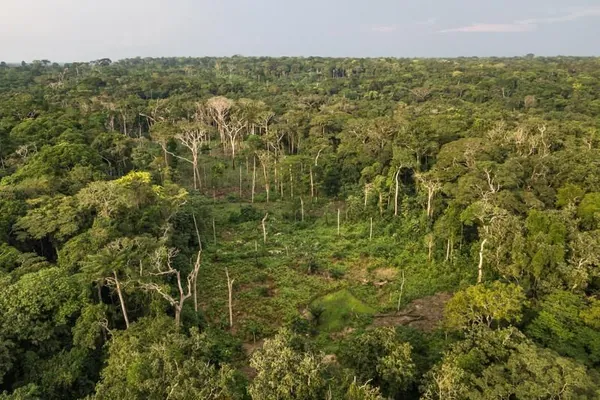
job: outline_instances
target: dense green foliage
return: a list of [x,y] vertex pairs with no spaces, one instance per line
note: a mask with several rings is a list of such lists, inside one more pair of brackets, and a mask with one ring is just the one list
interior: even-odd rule
[[600,58],[420,59],[235,58],[101,60],[61,65],[40,61],[0,69],[0,399],[458,399],[600,399]]

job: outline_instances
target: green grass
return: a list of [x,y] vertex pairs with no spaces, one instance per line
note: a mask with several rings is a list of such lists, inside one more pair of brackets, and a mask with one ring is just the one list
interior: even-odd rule
[[323,307],[324,311],[320,318],[319,326],[322,330],[331,332],[340,330],[361,317],[374,314],[376,310],[359,300],[347,289],[344,289],[328,294],[314,301],[311,306]]

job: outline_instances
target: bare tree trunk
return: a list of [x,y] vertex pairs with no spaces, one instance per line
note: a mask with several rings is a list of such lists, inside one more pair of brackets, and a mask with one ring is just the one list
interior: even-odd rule
[[394,215],[397,216],[398,216],[398,207],[399,187],[399,178],[400,168],[399,168],[395,175],[395,202]]
[[284,178],[283,173],[280,166],[280,190],[281,198],[283,201],[284,197]]
[[[315,158],[315,166],[318,166],[318,157],[319,159],[321,152],[327,147],[324,147],[320,149],[317,154]],[[323,134],[324,132],[324,126],[323,128]]]
[[183,289],[181,282],[181,276],[180,271],[177,270],[175,273],[177,281],[179,293],[179,302],[176,304],[174,304],[175,312],[175,321],[176,327],[180,327],[181,314],[185,301],[191,295],[189,286],[192,282],[188,280],[188,292],[186,295]]
[[432,201],[433,195],[434,193],[432,188],[430,187],[428,187],[428,192],[427,211],[427,216],[430,217],[432,216]]
[[226,267],[226,272],[228,291],[228,298],[229,318],[230,328],[233,328],[233,314],[232,295],[232,291],[233,287],[234,279],[230,279],[229,272],[228,274],[228,270]]
[[478,279],[477,283],[479,284],[482,283],[483,279],[483,255],[484,247],[488,239],[484,239],[481,244],[480,249],[479,255],[478,274]]
[[178,305],[176,305],[175,308],[175,323],[176,327],[180,327],[181,313],[182,308]]
[[261,222],[263,233],[263,240],[266,245],[267,239],[266,222],[267,219],[269,214],[267,212]]
[[198,179],[197,174],[197,170],[195,164],[193,166],[193,184],[194,190],[197,190],[197,183]]
[[266,202],[269,203],[270,185],[267,172],[266,165],[265,163],[262,164],[263,168],[263,172],[265,183],[266,198]]
[[200,189],[202,188],[202,184],[200,172],[197,165],[197,159],[195,162],[194,171],[197,178],[198,184],[198,188]]
[[163,151],[165,166],[167,169],[169,166],[168,159],[168,155],[166,147],[166,144],[162,145],[161,146],[163,150]]
[[[201,258],[202,248],[202,244],[196,219],[195,214],[192,214],[196,233],[198,242],[199,250],[194,268],[198,272],[200,264]],[[197,272],[196,272],[191,283],[192,283],[194,303],[195,312],[198,312],[197,286]]]
[[253,160],[253,172],[252,185],[252,189],[251,202],[254,203],[255,192],[256,182],[256,158],[254,155]]
[[396,311],[400,311],[400,305],[402,302],[402,295],[404,292],[404,270],[402,270],[402,281],[400,284],[400,294],[398,297],[398,306],[396,307]]
[[304,222],[304,203],[302,197],[300,197],[301,209],[301,221]]
[[339,237],[340,234],[340,210],[338,207],[337,214],[337,233]]
[[274,171],[274,179],[275,193],[277,193],[279,184],[278,168],[277,163],[277,155],[275,152]]
[[235,148],[236,144],[235,143],[235,139],[232,139],[231,142],[232,154],[231,152],[232,160],[232,167],[235,171],[236,166],[235,161]]
[[451,240],[450,237],[447,241],[446,256],[445,261],[447,262],[449,260],[450,256],[450,246]]
[[401,302],[403,294],[403,290],[405,282],[405,277],[404,270],[402,270],[402,277],[400,290],[399,297],[397,305],[397,311],[399,311],[400,310]]
[[368,207],[367,206],[368,200],[368,195],[369,191],[368,184],[365,184],[364,197],[364,208]]
[[122,114],[123,128],[124,131],[123,132],[126,137],[128,134],[126,118],[124,114]]
[[311,199],[311,203],[314,197],[314,184],[312,168],[311,166],[309,170],[310,174],[310,183]]
[[[187,277],[187,286],[185,291],[183,288],[180,271],[172,267],[171,263],[173,259],[177,254],[177,250],[173,248],[167,249],[166,260],[166,270],[163,269],[164,260],[160,257],[155,260],[155,264],[157,271],[149,275],[159,276],[174,275],[176,279],[179,298],[177,299],[170,294],[170,291],[164,291],[161,285],[154,283],[150,283],[138,282],[145,291],[154,291],[164,298],[174,308],[175,314],[175,323],[178,329],[181,323],[181,314],[186,300],[195,295],[195,306],[197,309],[197,300],[195,287],[197,283],[197,277],[201,262],[201,252],[202,254],[201,244],[199,244],[199,250],[197,254],[197,258],[192,271]],[[199,238],[195,216],[193,216],[197,234]]]
[[118,279],[116,271],[113,271],[114,281],[115,279],[115,285],[119,299],[126,326],[126,328],[129,328],[129,322],[128,315],[124,299],[122,293],[120,283]]
[[289,168],[290,178],[290,198],[292,199],[294,198],[294,194],[293,189],[294,189],[293,184],[293,177],[291,164]]

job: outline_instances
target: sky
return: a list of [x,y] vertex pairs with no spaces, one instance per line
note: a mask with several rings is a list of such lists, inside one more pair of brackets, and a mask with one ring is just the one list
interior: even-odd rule
[[600,0],[291,0],[0,0],[0,61],[15,62],[46,59],[57,62],[88,61],[106,57],[114,60],[133,57],[208,56],[322,56],[345,57],[438,57],[475,56],[517,56],[533,53],[537,55],[600,55]]

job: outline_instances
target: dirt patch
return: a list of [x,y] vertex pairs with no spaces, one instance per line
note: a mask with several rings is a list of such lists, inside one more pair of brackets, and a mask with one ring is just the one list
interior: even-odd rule
[[394,281],[398,273],[398,270],[393,268],[378,268],[373,271],[373,274],[376,280],[381,281]]
[[321,362],[324,364],[329,365],[336,364],[338,363],[337,356],[334,354],[328,354],[323,357]]
[[264,343],[264,340],[258,340],[255,342],[247,342],[242,344],[242,348],[247,357],[250,358],[255,351],[262,348]]
[[239,368],[238,368],[241,373],[246,376],[247,379],[251,381],[252,380],[256,377],[257,373],[257,371],[253,368],[249,366],[243,366]]
[[355,329],[350,327],[345,327],[342,331],[338,332],[334,332],[329,335],[329,337],[333,340],[339,340],[344,338],[351,334],[355,331]]
[[444,307],[453,295],[444,291],[435,295],[415,300],[399,312],[375,315],[373,325],[378,327],[387,326],[400,326],[398,325],[408,326],[425,331],[431,331],[439,327],[443,319]]
[[[262,348],[264,344],[264,338],[255,342],[246,342],[242,344],[242,348],[247,358],[250,359],[253,353],[258,350]],[[257,371],[253,368],[248,365],[244,365],[238,369],[250,380],[253,380],[256,375],[257,375]]]
[[362,283],[369,282],[368,277],[369,279],[369,274],[367,270],[366,266],[358,265],[354,265],[347,269],[345,276],[348,280],[357,282]]

